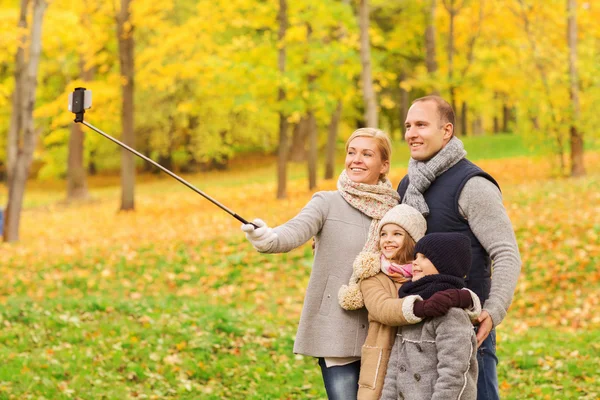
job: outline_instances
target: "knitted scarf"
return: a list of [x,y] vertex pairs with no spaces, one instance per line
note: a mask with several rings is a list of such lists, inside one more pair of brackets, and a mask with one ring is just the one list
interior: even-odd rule
[[412,277],[412,264],[406,264],[402,265],[395,262],[389,260],[385,255],[381,254],[380,260],[381,264],[381,271],[385,274],[391,279],[396,282],[403,283],[409,281]]
[[427,299],[437,292],[449,289],[461,289],[465,287],[465,280],[455,276],[442,274],[437,274],[435,275],[427,275],[415,281],[408,282],[401,286],[398,292],[400,298],[401,298],[411,295],[420,295],[425,300]]
[[337,185],[338,190],[344,199],[353,207],[372,218],[367,239],[362,251],[376,252],[378,248],[377,226],[379,222],[388,210],[395,206],[399,203],[399,195],[393,188],[389,179],[381,180],[375,185],[354,182],[349,178],[344,170],[340,175]]
[[412,206],[418,210],[426,217],[429,215],[429,208],[423,196],[423,194],[437,177],[441,175],[465,157],[467,153],[464,149],[462,141],[454,136],[451,139],[434,157],[427,161],[418,161],[411,158],[409,162],[408,170],[409,184],[401,203]]

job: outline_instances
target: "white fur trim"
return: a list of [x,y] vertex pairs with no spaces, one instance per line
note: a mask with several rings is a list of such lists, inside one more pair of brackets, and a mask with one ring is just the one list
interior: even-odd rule
[[405,318],[409,324],[415,324],[420,322],[424,319],[417,317],[414,313],[414,305],[415,301],[419,300],[423,300],[421,296],[417,295],[410,295],[403,299],[402,307],[402,311]]
[[475,321],[480,316],[482,309],[481,303],[479,297],[472,291],[468,289],[465,288],[461,290],[466,290],[470,292],[472,299],[473,303],[473,307],[469,309],[465,309],[471,321]]

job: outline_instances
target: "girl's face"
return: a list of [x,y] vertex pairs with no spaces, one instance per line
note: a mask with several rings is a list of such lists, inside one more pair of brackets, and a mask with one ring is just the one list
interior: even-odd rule
[[390,224],[383,225],[380,235],[379,244],[382,254],[389,260],[393,260],[397,254],[402,248],[404,244],[407,234],[405,230],[399,226],[395,224]]
[[413,262],[412,272],[413,274],[412,280],[415,281],[425,276],[439,274],[439,272],[429,259],[421,253],[417,253],[416,258]]
[[381,174],[386,174],[389,168],[389,161],[383,161],[381,157],[381,153],[374,138],[366,137],[356,137],[349,143],[345,163],[346,173],[351,180],[357,183],[363,183],[373,185],[377,184]]

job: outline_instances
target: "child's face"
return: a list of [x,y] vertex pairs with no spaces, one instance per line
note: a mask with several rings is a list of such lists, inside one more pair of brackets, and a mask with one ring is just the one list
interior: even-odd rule
[[392,260],[403,246],[405,238],[407,234],[405,230],[399,226],[395,224],[387,224],[382,227],[380,235],[379,245],[382,253],[387,259]]
[[412,271],[413,275],[412,280],[415,281],[425,276],[439,274],[439,272],[429,259],[421,253],[417,253],[416,258],[413,262],[413,266]]

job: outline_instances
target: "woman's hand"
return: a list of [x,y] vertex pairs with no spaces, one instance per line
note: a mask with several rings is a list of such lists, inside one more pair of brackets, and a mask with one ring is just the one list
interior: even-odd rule
[[415,315],[420,318],[444,316],[452,307],[470,309],[473,305],[473,301],[470,292],[466,290],[456,289],[448,289],[436,293],[426,300],[415,302],[413,311]]
[[265,222],[260,219],[256,219],[252,222],[259,228],[255,228],[252,224],[242,224],[241,229],[246,233],[246,237],[257,251],[262,252],[268,251],[271,247],[271,243],[277,239],[277,234],[273,232],[272,228],[268,227]]

